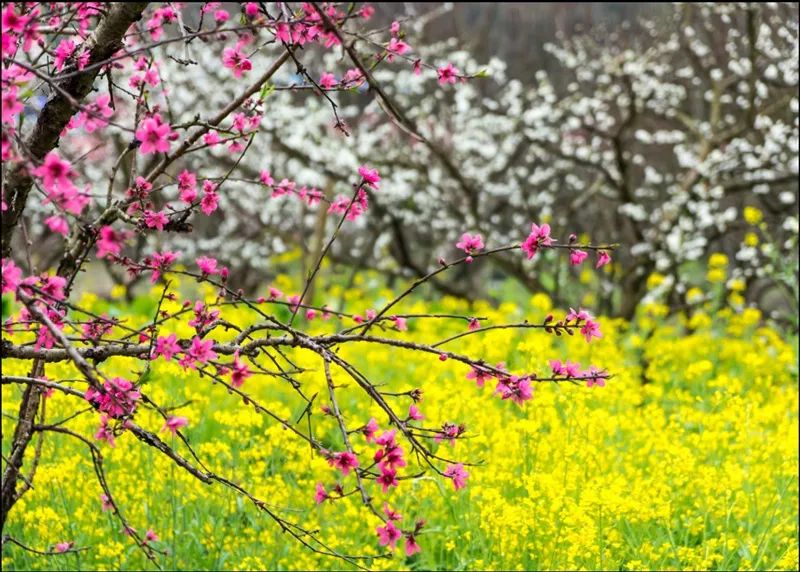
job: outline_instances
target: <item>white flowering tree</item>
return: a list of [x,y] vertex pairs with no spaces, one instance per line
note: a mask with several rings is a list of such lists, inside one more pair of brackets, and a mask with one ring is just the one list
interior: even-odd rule
[[[666,275],[659,292],[675,307],[680,307],[693,263],[719,250],[735,262],[731,275],[747,280],[753,301],[768,287],[796,282],[798,158],[798,11],[789,4],[689,4],[672,7],[670,25],[645,21],[623,35],[577,36],[547,47],[558,65],[558,76],[531,69],[529,81],[507,79],[502,61],[480,65],[451,43],[417,46],[413,38],[426,24],[422,16],[395,38],[404,45],[402,53],[384,51],[393,60],[376,71],[402,120],[384,122],[386,104],[379,98],[329,93],[329,100],[310,96],[316,89],[298,67],[275,77],[266,94],[267,116],[253,152],[262,158],[238,169],[250,174],[227,182],[234,191],[221,198],[226,215],[213,221],[198,248],[224,252],[226,262],[247,269],[255,285],[271,272],[270,256],[301,244],[309,261],[320,248],[327,214],[261,182],[262,169],[275,181],[316,190],[331,199],[346,191],[348,175],[366,160],[378,166],[392,185],[372,202],[374,216],[358,221],[333,249],[334,260],[403,276],[425,274],[430,260],[451,252],[453,234],[469,228],[501,243],[526,220],[550,217],[555,222],[578,221],[581,231],[592,233],[611,229],[628,246],[597,290],[603,308],[630,317],[647,294],[646,280],[654,271]],[[495,257],[490,266],[534,289],[546,288],[562,301],[569,299],[569,270],[530,265],[510,255]],[[219,54],[206,50],[166,61],[170,77],[217,75],[223,88],[205,95],[222,103],[233,95],[224,88],[225,69],[216,64]],[[485,77],[454,90],[430,90],[437,76],[415,73],[417,61],[451,62],[462,72]],[[758,247],[742,243],[748,226],[741,214],[746,205],[762,209],[771,232]],[[436,285],[446,292],[470,297],[483,280],[473,272]],[[195,93],[174,88],[169,95],[169,104],[184,112],[195,104]],[[356,46],[370,62],[379,56],[365,54],[389,46],[366,35]],[[237,156],[221,145],[214,156],[233,165]],[[407,125],[422,136],[413,146],[398,144],[408,137]],[[176,245],[185,250],[199,243],[172,234]],[[622,291],[614,295],[610,284],[622,283]],[[328,69],[336,70],[335,58],[329,56]]]

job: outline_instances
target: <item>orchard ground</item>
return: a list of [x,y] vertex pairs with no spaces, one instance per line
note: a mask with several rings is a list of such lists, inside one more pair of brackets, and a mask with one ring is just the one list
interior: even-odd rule
[[[522,408],[493,396],[491,383],[478,389],[465,365],[384,346],[359,354],[346,347],[347,359],[372,374],[381,391],[398,393],[421,386],[424,398],[417,405],[428,423],[465,422],[468,433],[453,445],[458,458],[471,461],[466,488],[454,492],[450,482],[431,476],[402,481],[387,493],[373,492],[411,522],[419,515],[428,521],[418,539],[422,552],[407,558],[400,549],[387,560],[374,529],[383,522],[365,515],[358,494],[313,505],[316,482],[330,489],[342,476],[303,443],[219,385],[161,359],[154,362],[145,387],[150,396],[190,422],[183,432],[211,469],[245,486],[283,515],[319,532],[329,546],[346,553],[376,555],[364,564],[374,569],[796,569],[798,561],[798,398],[797,339],[767,325],[759,311],[738,306],[737,292],[718,284],[724,297],[696,304],[691,315],[664,319],[667,308],[655,303],[642,307],[634,323],[602,318],[603,338],[587,345],[582,339],[508,330],[488,331],[453,341],[447,349],[485,356],[488,362],[505,362],[513,370],[547,370],[549,359],[570,359],[607,368],[615,375],[604,387],[547,383],[535,384],[533,399]],[[134,528],[155,531],[164,569],[348,569],[343,561],[313,554],[281,532],[277,525],[232,491],[200,482],[125,432],[112,448],[100,441],[110,488]],[[70,541],[89,550],[42,558],[11,547],[3,553],[3,569],[141,569],[149,565],[112,516],[101,512],[101,494],[86,447],[75,439],[52,433],[46,435],[34,486],[9,516],[8,533],[40,548]],[[562,314],[545,295],[517,295],[499,306],[450,299],[404,302],[398,313],[451,313],[484,317],[480,325],[526,320],[539,324],[548,313]],[[327,396],[320,357],[297,349],[290,357],[305,372],[297,376],[308,396],[318,393],[311,418],[314,434],[334,449],[342,448],[336,420],[322,411]],[[358,276],[355,287],[346,291],[338,284],[318,285],[319,302],[341,299],[350,312],[363,312],[392,298],[377,276]],[[131,317],[137,328],[151,320],[162,289],[156,288],[128,303],[117,289],[107,300],[85,292],[79,305],[97,312]],[[302,413],[292,389],[280,380],[254,375],[242,389],[281,416],[296,420]],[[384,426],[380,410],[369,404],[347,376],[333,368],[340,399],[349,426],[360,427],[373,416]],[[408,320],[409,332],[385,330],[381,336],[435,340],[467,330],[464,320]],[[47,420],[55,423],[75,412],[75,397],[58,393],[47,399]],[[97,416],[87,413],[66,421],[65,426],[91,439],[97,428]],[[80,378],[68,362],[48,365],[48,375],[55,379]],[[141,408],[136,420],[156,432],[164,422],[153,410]],[[3,412],[15,412],[21,389],[3,385]],[[242,326],[253,319],[246,309],[225,307],[222,317]],[[137,363],[120,359],[107,374],[129,376]],[[311,322],[312,331],[332,331],[347,325],[332,320]],[[24,363],[5,359],[5,375],[27,375]],[[282,276],[273,284],[287,293],[299,289],[298,281]],[[161,326],[183,337],[193,334],[184,321]],[[368,453],[363,435],[352,435],[354,450]],[[393,397],[401,410],[413,404],[409,396]],[[3,435],[13,430],[13,421],[3,416]],[[213,302],[216,293],[209,288],[197,295]],[[445,456],[452,446],[445,441],[437,446]],[[177,439],[175,449],[189,453]],[[215,334],[222,341],[234,332]],[[175,289],[193,287],[172,282]]]

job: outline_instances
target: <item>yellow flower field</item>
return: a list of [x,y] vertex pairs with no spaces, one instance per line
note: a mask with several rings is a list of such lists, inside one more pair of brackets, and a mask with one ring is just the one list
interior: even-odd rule
[[[418,539],[423,552],[407,559],[401,551],[385,559],[374,530],[381,522],[364,509],[357,495],[315,506],[313,485],[320,480],[329,489],[341,475],[292,434],[221,387],[161,359],[154,362],[144,392],[190,421],[184,432],[209,468],[244,486],[282,516],[318,531],[322,540],[343,553],[377,556],[363,563],[371,569],[796,569],[798,565],[798,375],[796,342],[765,326],[757,310],[698,312],[690,319],[662,320],[660,306],[650,306],[634,324],[600,318],[604,337],[589,344],[579,336],[561,338],[536,330],[496,330],[465,337],[446,346],[449,350],[506,363],[511,371],[548,371],[548,359],[567,359],[608,369],[615,376],[602,387],[545,383],[535,385],[534,398],[521,407],[493,396],[490,384],[481,389],[465,377],[470,368],[454,361],[383,346],[351,345],[340,350],[383,391],[401,392],[418,386],[425,392],[419,407],[431,428],[448,421],[467,424],[467,439],[437,445],[443,455],[472,463],[466,488],[455,492],[450,481],[428,473],[385,494],[370,484],[379,504],[386,500],[405,517],[428,521]],[[158,533],[162,567],[169,569],[341,569],[349,564],[313,553],[292,540],[269,518],[232,490],[199,482],[156,451],[124,433],[114,449],[100,441],[111,488],[129,522],[142,533],[149,528]],[[108,513],[104,511],[87,446],[67,435],[46,434],[34,486],[12,510],[6,532],[30,546],[48,549],[57,542],[72,541],[88,550],[61,556],[37,557],[9,545],[3,551],[3,569],[153,568]],[[447,299],[437,303],[407,302],[397,311],[410,314],[437,311],[486,317],[481,325],[526,319],[540,323],[547,313],[564,314],[540,293],[523,305],[506,304],[496,307]],[[291,357],[305,372],[299,375],[306,396],[319,393],[312,418],[314,435],[335,449],[342,448],[335,420],[319,411],[327,396],[321,362],[315,354],[296,349]],[[304,407],[284,381],[253,375],[242,389],[279,416],[296,420]],[[339,403],[350,426],[359,428],[373,415],[384,429],[387,420],[343,372],[333,369],[335,382],[351,386],[339,390]],[[410,332],[384,331],[382,336],[432,341],[466,330],[464,321],[408,319]],[[59,392],[47,400],[46,419],[53,424],[88,404]],[[390,293],[365,287],[344,295],[350,312],[384,304]],[[3,450],[7,449],[21,389],[3,384]],[[89,410],[64,425],[91,439],[98,426],[99,414]],[[101,365],[106,374],[136,377],[134,361],[118,360]],[[131,305],[143,324],[149,322],[159,290]],[[52,380],[81,377],[66,362],[48,365],[46,373]],[[158,415],[142,406],[136,421],[156,433],[164,423]],[[82,304],[110,315],[121,300],[106,301],[86,294]],[[253,322],[248,310],[225,306],[222,317],[240,325]],[[192,330],[176,321],[162,325],[161,332],[189,336]],[[27,375],[24,363],[5,360],[4,375]],[[352,436],[355,452],[372,455],[362,435]],[[333,320],[311,324],[321,331],[341,327]],[[403,412],[412,403],[407,396],[392,402]],[[406,475],[421,471],[410,454]],[[337,300],[341,292],[331,286],[325,297]],[[176,441],[174,446],[188,457],[187,447]]]

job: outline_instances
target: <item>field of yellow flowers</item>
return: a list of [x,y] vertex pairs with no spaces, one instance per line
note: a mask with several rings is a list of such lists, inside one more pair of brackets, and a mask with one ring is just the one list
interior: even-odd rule
[[[616,375],[603,388],[537,383],[533,399],[522,407],[491,397],[491,388],[480,389],[466,377],[467,366],[393,348],[342,348],[359,367],[388,392],[423,387],[425,397],[418,406],[432,426],[448,421],[466,423],[469,436],[443,451],[484,465],[471,468],[467,488],[456,492],[444,479],[425,476],[383,494],[401,514],[426,519],[427,525],[418,539],[423,551],[407,559],[399,549],[393,559],[374,559],[367,566],[378,569],[798,569],[798,378],[796,341],[766,327],[757,309],[696,311],[691,318],[663,320],[664,308],[651,304],[634,323],[601,318],[604,337],[588,345],[581,339],[506,330],[489,331],[457,340],[449,349],[508,364],[511,370],[546,370],[549,359],[569,359],[606,368]],[[333,547],[352,554],[382,554],[374,528],[381,522],[364,510],[357,495],[315,506],[314,483],[335,481],[336,473],[305,444],[222,388],[160,359],[154,363],[145,392],[190,420],[186,434],[210,468],[244,485],[288,517],[316,530]],[[134,528],[156,532],[164,569],[340,569],[348,564],[313,554],[282,533],[274,523],[230,490],[201,483],[126,433],[113,449],[101,442],[110,487]],[[58,556],[36,556],[7,545],[2,555],[3,569],[136,569],[152,567],[102,506],[87,447],[68,436],[46,434],[34,488],[14,507],[5,531],[29,545],[45,549],[65,540],[90,550]],[[474,305],[446,298],[435,303],[409,302],[401,310],[408,313],[442,311],[487,317],[486,323],[526,319],[539,322],[552,310],[548,297],[539,293],[522,304]],[[284,417],[296,418],[303,409],[290,388],[263,376],[248,380],[246,391]],[[344,293],[331,286],[325,296],[344,299],[352,312],[382,305],[390,293],[361,283],[361,288]],[[339,404],[354,427],[381,415],[354,388],[340,390]],[[416,340],[435,340],[464,330],[464,322],[408,319]],[[308,371],[300,375],[306,394],[325,393],[319,358],[298,351],[291,357]],[[47,419],[54,423],[85,406],[69,395],[56,394],[47,400]],[[66,426],[90,438],[98,425],[98,415],[90,411],[66,422]],[[313,416],[315,434],[336,442],[336,421],[317,410]],[[104,300],[87,293],[81,303],[112,316],[121,299]],[[132,302],[143,324],[149,320],[160,291]],[[16,386],[3,385],[3,414],[14,415],[20,391]],[[47,375],[54,380],[80,377],[65,363],[48,365]],[[141,425],[157,432],[164,421],[143,407],[136,416]],[[121,360],[105,366],[107,375],[131,375],[132,362]],[[249,321],[246,310],[226,308],[222,317],[243,325]],[[4,361],[4,374],[27,375],[23,362]],[[14,425],[3,415],[3,450]],[[310,327],[328,331],[337,324],[318,322]],[[192,335],[186,325],[174,327],[178,335]],[[335,370],[336,381],[346,385],[348,379]],[[292,290],[287,278],[275,285]],[[386,336],[407,336],[412,332],[389,332]]]

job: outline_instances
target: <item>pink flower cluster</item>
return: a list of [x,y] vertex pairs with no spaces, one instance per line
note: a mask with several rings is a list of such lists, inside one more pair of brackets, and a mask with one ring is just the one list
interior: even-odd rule
[[294,195],[311,207],[317,206],[323,199],[324,195],[319,189],[303,186],[296,190],[296,182],[283,178],[276,186],[269,170],[262,170],[260,173],[260,180],[262,184],[268,187],[272,187],[272,198],[277,198],[286,195]]
[[505,374],[505,365],[501,362],[493,369],[498,371],[476,365],[471,366],[471,370],[467,373],[466,378],[475,381],[478,387],[482,388],[487,380],[496,379],[497,381],[493,394],[498,395],[504,400],[509,399],[520,406],[533,397],[533,392],[532,381],[535,379],[535,375],[518,376],[509,374]]
[[484,248],[484,242],[481,234],[472,235],[468,233],[463,233],[460,240],[456,245],[456,247],[464,251],[468,256],[464,260],[468,263],[472,262],[473,258],[472,255]]
[[241,78],[243,74],[249,72],[252,68],[252,64],[243,51],[243,42],[238,42],[234,48],[224,48],[222,60],[224,66],[233,70],[233,74],[236,79]]
[[130,77],[128,84],[132,89],[142,89],[144,85],[155,87],[161,82],[158,71],[158,63],[150,60],[142,56],[133,65],[134,70],[142,73],[134,74]]
[[384,502],[383,511],[386,516],[385,525],[376,527],[376,532],[381,546],[388,546],[392,550],[396,549],[396,544],[401,537],[405,536],[404,545],[405,555],[409,557],[421,551],[420,547],[416,540],[416,537],[426,524],[422,519],[416,521],[412,531],[403,531],[394,523],[402,520],[402,516],[396,511],[390,508],[388,504]]
[[135,133],[136,138],[140,143],[140,152],[144,155],[157,152],[166,153],[170,151],[170,141],[177,139],[178,134],[172,130],[169,124],[164,122],[159,113],[155,113],[151,117],[144,119]]
[[566,378],[584,378],[588,387],[597,386],[603,387],[608,376],[606,372],[597,368],[591,364],[588,369],[583,370],[580,364],[575,362],[567,361],[563,363],[559,360],[550,360],[550,365],[552,370],[553,376],[563,376]]
[[331,202],[328,212],[342,215],[346,215],[346,219],[352,221],[356,220],[368,210],[368,196],[365,189],[370,188],[378,191],[381,178],[377,170],[371,169],[364,165],[358,168],[358,172],[361,178],[361,181],[358,187],[355,198],[351,200],[347,196],[341,195]]
[[322,453],[330,465],[340,470],[344,476],[348,476],[352,469],[359,467],[359,463],[358,459],[354,453],[348,451],[342,452],[331,452],[322,450]]
[[88,193],[79,191],[73,183],[73,180],[76,176],[69,161],[62,159],[56,151],[51,151],[45,157],[42,164],[32,171],[33,175],[41,180],[41,184],[47,196],[43,204],[53,203],[68,213],[79,215],[90,201]]
[[599,325],[587,311],[582,309],[577,312],[573,309],[571,307],[569,312],[564,319],[563,323],[567,325],[572,321],[574,326],[580,326],[580,332],[585,338],[587,342],[591,342],[592,338],[603,338]]
[[129,380],[120,377],[116,377],[105,382],[100,390],[90,387],[85,393],[84,398],[94,405],[102,412],[106,412],[110,418],[117,418],[133,414],[136,408],[141,395],[136,386]]
[[531,225],[531,232],[521,246],[522,250],[526,253],[528,259],[532,259],[541,248],[552,245],[553,240],[550,235],[550,226],[545,223],[540,226],[534,223]]

